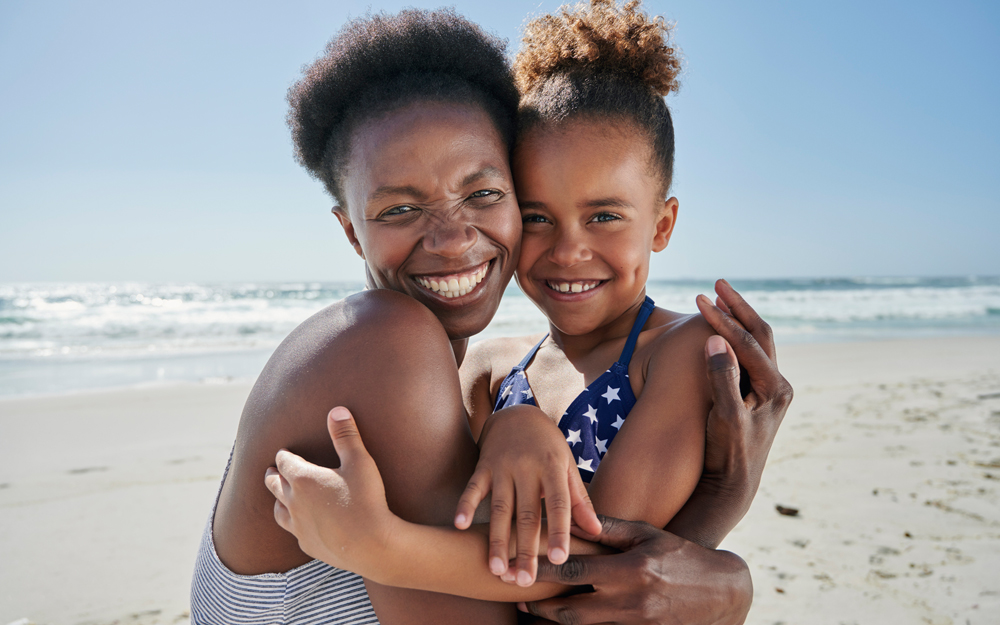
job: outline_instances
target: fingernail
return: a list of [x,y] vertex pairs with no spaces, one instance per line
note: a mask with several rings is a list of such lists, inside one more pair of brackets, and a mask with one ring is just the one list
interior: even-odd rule
[[458,514],[455,519],[455,524],[458,525],[464,525],[466,522],[467,518],[465,514]]
[[525,602],[518,602],[517,605],[517,609],[520,611],[524,612],[528,612]]
[[715,356],[726,352],[726,344],[723,338],[718,335],[714,335],[708,338],[707,347],[709,356]]
[[329,417],[336,421],[344,421],[350,419],[351,416],[349,411],[343,407],[336,407],[329,412]]
[[515,582],[515,573],[509,568],[503,572],[500,576],[502,581],[509,582]]
[[526,571],[521,570],[517,574],[517,583],[519,586],[526,587],[532,585],[532,578],[530,574]]
[[490,560],[489,568],[493,574],[503,576],[507,569],[506,563],[503,562],[503,560],[497,557],[495,557]]
[[566,553],[561,547],[556,547],[549,550],[549,559],[554,563],[558,564],[563,562],[566,558]]
[[700,294],[695,298],[699,301],[707,305],[711,305],[711,302],[708,297],[703,294]]

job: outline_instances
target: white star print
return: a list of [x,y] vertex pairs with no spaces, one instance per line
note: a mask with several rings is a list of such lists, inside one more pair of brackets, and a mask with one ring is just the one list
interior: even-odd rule
[[522,370],[517,371],[517,375],[523,378],[526,377],[526,373]]
[[583,415],[590,419],[591,423],[595,423],[598,421],[597,414],[597,409],[593,407],[588,404],[588,409]]
[[512,385],[507,385],[503,390],[501,397],[502,400],[505,400],[512,392]]
[[608,385],[606,394],[601,395],[608,401],[609,405],[612,401],[616,400],[620,401],[618,393],[621,388],[613,388]]
[[607,452],[607,440],[603,440],[598,438],[596,441],[596,447],[599,453],[603,454]]
[[533,394],[531,389],[529,388],[525,390],[522,390],[521,393],[525,395],[525,399],[531,399],[533,398]]
[[577,467],[590,472],[594,472],[592,465],[593,459],[584,460],[581,458],[578,462]]
[[580,430],[569,430],[569,435],[566,439],[571,446],[577,443],[583,443],[580,434]]
[[615,428],[620,430],[621,426],[623,425],[624,421],[620,415],[616,415],[617,418],[615,422],[611,424]]

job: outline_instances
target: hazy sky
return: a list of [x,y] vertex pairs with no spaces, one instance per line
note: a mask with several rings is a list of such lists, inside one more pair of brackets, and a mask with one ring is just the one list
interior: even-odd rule
[[[646,9],[677,21],[676,40],[687,58],[681,93],[669,98],[678,137],[674,193],[682,205],[671,247],[653,258],[653,277],[743,277],[1000,274],[1000,2],[692,2],[646,2]],[[285,120],[285,91],[349,16],[363,15],[370,5],[339,2],[0,2],[0,281],[69,280],[361,280],[363,270],[329,211],[330,199],[294,162]],[[457,10],[518,46],[518,29],[527,14],[552,11],[559,2],[507,0],[501,3],[457,2]],[[418,1],[371,3],[373,11],[441,4]]]

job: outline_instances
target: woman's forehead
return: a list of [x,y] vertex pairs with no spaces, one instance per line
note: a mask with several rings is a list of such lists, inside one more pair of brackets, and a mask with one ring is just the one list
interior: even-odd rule
[[344,180],[345,195],[349,205],[361,207],[390,193],[400,192],[429,195],[459,188],[478,179],[510,177],[507,151],[490,117],[477,105],[439,102],[419,102],[364,122],[353,133]]

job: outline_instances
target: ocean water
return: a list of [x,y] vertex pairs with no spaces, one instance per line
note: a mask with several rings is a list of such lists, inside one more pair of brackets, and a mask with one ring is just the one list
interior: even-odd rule
[[[362,289],[361,283],[230,283],[204,284],[94,283],[0,284],[0,396],[44,394],[181,381],[212,383],[254,379],[276,346],[298,324],[322,308]],[[846,278],[733,280],[734,287],[772,324],[778,343],[849,341],[1000,333],[1000,277],[964,277],[960,278]],[[494,321],[479,338],[544,332],[546,321],[514,285],[508,291]],[[696,294],[712,294],[711,280],[650,281],[647,291],[661,307],[693,313]]]

